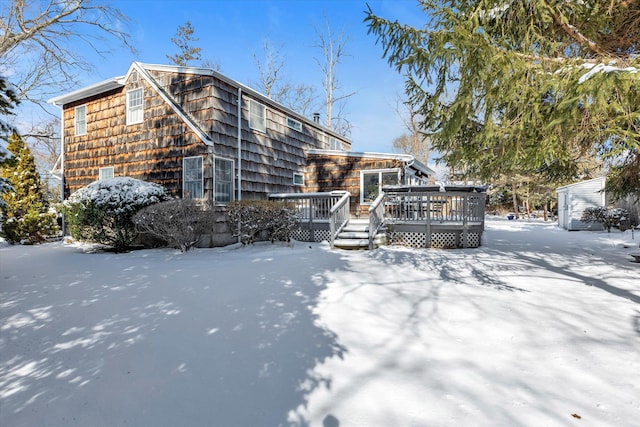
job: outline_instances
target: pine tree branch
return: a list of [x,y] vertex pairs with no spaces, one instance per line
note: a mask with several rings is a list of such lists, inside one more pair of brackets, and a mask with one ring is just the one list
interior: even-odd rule
[[546,6],[556,23],[562,30],[579,43],[600,56],[607,57],[612,57],[612,55],[604,50],[594,41],[590,39],[580,32],[578,28],[573,25],[571,25],[566,17],[546,1],[541,2]]

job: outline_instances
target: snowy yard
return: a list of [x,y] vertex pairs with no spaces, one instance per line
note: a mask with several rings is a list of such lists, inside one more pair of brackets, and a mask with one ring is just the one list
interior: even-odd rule
[[167,249],[139,251],[125,254],[87,253],[86,247],[60,244],[0,247],[0,426],[222,426],[226,427],[317,426],[637,426],[640,419],[640,267],[628,254],[639,251],[640,234],[570,232],[539,222],[489,220],[481,248],[462,250],[415,250],[391,246],[372,251],[330,250],[326,244],[296,243],[293,247],[265,244],[241,248],[198,249],[186,254]]

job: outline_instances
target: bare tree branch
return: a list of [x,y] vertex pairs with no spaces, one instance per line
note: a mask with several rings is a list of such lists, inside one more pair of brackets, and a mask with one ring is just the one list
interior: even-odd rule
[[[321,57],[315,59],[323,74],[323,87],[325,91],[325,110],[326,112],[325,123],[328,128],[332,128],[333,123],[337,121],[344,122],[348,120],[342,115],[334,116],[333,111],[334,107],[338,102],[343,101],[357,93],[353,92],[346,94],[338,95],[341,88],[337,75],[337,67],[341,62],[348,55],[345,51],[345,47],[349,39],[342,30],[339,34],[334,33],[331,28],[330,23],[325,19],[326,27],[326,31],[319,31],[316,27],[316,32],[318,43],[315,47],[321,51]],[[345,128],[350,130],[350,125]]]
[[133,47],[128,43],[129,35],[121,28],[128,22],[128,18],[117,9],[109,5],[101,4],[99,0],[75,0],[69,1],[49,0],[45,1],[33,0],[10,0],[0,5],[0,72],[9,74],[18,88],[18,94],[20,99],[42,104],[46,98],[69,88],[75,84],[78,71],[91,71],[94,67],[84,59],[82,51],[88,48],[102,56],[109,51],[108,44],[109,40],[116,40],[133,52]]

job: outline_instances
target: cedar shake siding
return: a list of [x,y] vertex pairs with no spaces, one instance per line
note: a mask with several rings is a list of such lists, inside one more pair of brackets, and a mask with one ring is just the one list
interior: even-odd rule
[[367,216],[369,204],[360,205],[361,195],[361,171],[373,170],[396,169],[400,171],[401,183],[404,179],[405,162],[394,158],[357,157],[338,154],[321,154],[309,153],[307,157],[308,164],[305,175],[305,191],[312,192],[318,192],[327,191],[327,189],[348,191],[351,195],[350,204],[352,214]]
[[[203,156],[203,175],[204,197],[212,200],[215,157],[233,161],[234,173],[234,199],[237,198],[238,148],[238,89],[242,91],[241,120],[241,155],[242,199],[264,199],[271,193],[299,192],[308,189],[293,185],[293,173],[305,173],[307,149],[329,149],[330,138],[338,139],[343,150],[350,150],[350,141],[326,128],[272,101],[260,94],[214,71],[195,68],[152,65],[133,63],[125,77],[112,79],[51,100],[63,108],[63,154],[65,197],[99,178],[99,168],[113,167],[114,176],[127,176],[161,184],[174,195],[182,195],[182,161],[184,157]],[[143,119],[140,124],[126,125],[126,92],[139,88],[143,88]],[[265,131],[252,129],[249,122],[251,101],[265,106]],[[75,136],[75,107],[86,105],[86,134]],[[295,128],[288,125],[288,121],[295,123]]]
[[[143,81],[132,84],[126,84],[123,88],[65,105],[64,112],[64,164],[65,198],[78,189],[98,179],[99,169],[103,167],[114,167],[114,176],[126,176],[147,181],[155,182],[164,186],[174,195],[180,194],[182,187],[182,157],[206,154],[207,148],[189,129],[177,114]],[[144,118],[141,124],[126,125],[126,90],[143,87]],[[75,106],[86,105],[86,114],[87,130],[85,135],[75,136],[74,118]]]

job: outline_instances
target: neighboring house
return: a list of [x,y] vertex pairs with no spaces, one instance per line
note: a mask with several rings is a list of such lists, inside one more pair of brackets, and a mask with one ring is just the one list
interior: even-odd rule
[[271,193],[322,192],[343,189],[352,191],[355,212],[370,202],[372,188],[390,182],[406,184],[426,181],[433,172],[409,155],[350,153],[351,140],[291,110],[252,89],[210,69],[145,64],[133,62],[125,75],[104,81],[55,98],[49,102],[62,108],[62,158],[59,166],[65,197],[93,181],[114,176],[126,176],[162,184],[174,195],[210,200],[218,204],[240,199],[265,199]]
[[582,214],[586,208],[593,207],[602,207],[606,206],[605,192],[605,178],[601,177],[560,187],[556,189],[558,197],[558,214],[559,226],[570,231],[579,230],[599,230],[603,229],[601,223],[586,223],[581,220]]

